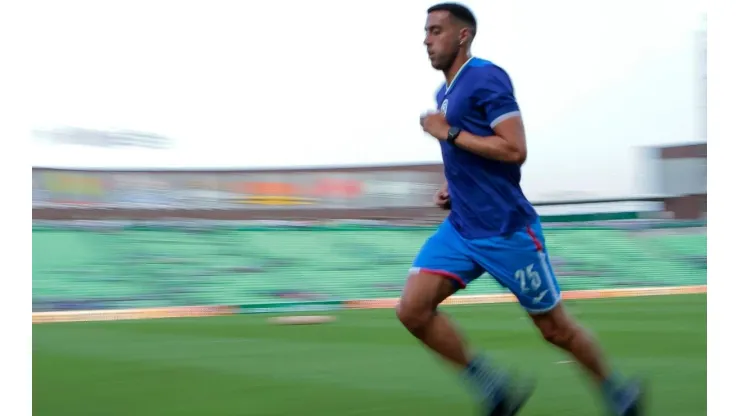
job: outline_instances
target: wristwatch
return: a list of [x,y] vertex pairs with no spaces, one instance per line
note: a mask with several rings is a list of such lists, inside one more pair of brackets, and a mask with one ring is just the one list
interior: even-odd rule
[[448,139],[446,139],[448,143],[454,146],[457,139],[461,132],[461,129],[456,127],[450,127],[448,131],[447,138]]

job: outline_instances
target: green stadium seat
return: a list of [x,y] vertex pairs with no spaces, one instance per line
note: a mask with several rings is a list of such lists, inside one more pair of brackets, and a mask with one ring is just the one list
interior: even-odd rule
[[[276,228],[217,228],[195,231],[175,227],[137,228],[114,230],[76,229],[45,226],[33,229],[33,310],[123,308],[264,303],[394,297],[399,295],[412,259],[433,230],[429,227],[385,228],[372,227]],[[563,290],[604,288],[706,284],[706,232],[689,229],[630,231],[614,228],[546,228],[547,245]],[[505,293],[505,289],[489,278],[482,278],[466,290],[465,294]]]

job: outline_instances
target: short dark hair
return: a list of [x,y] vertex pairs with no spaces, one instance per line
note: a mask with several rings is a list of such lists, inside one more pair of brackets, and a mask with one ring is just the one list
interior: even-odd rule
[[475,16],[469,8],[461,4],[453,2],[446,2],[434,5],[427,10],[427,14],[437,11],[447,11],[455,18],[471,28],[473,37],[475,36],[477,29],[477,24]]

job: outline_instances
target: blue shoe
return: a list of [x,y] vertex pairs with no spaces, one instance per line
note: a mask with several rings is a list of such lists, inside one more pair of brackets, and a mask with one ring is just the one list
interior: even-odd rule
[[534,387],[534,382],[528,381],[514,387],[508,387],[504,391],[500,392],[489,400],[488,408],[484,414],[486,416],[512,416],[517,415],[524,406],[533,393]]
[[644,415],[645,389],[643,383],[636,381],[630,381],[620,388],[611,399],[610,407],[613,415],[618,416],[640,416]]

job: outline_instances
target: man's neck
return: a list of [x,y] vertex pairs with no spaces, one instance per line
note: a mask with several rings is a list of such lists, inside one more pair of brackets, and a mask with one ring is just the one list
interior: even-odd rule
[[450,68],[444,71],[446,82],[448,88],[464,64],[469,60],[471,56],[469,51],[466,51],[457,55]]

